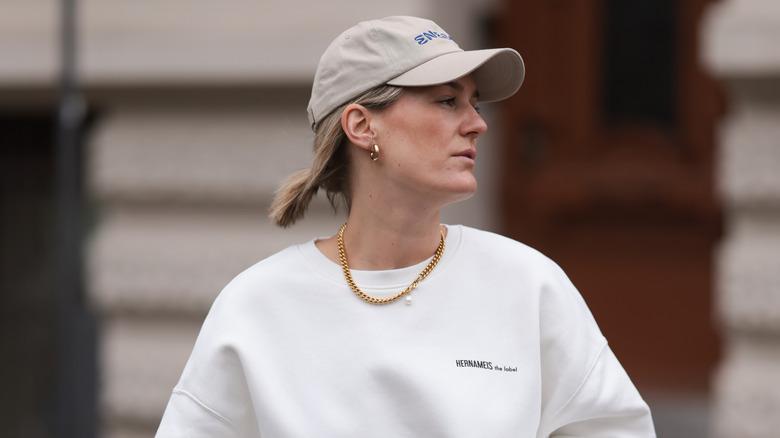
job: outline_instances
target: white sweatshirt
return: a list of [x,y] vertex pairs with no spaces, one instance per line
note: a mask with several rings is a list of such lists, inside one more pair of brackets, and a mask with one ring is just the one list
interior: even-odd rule
[[[220,293],[207,317],[190,358],[166,408],[157,437],[492,437],[655,437],[650,411],[609,348],[579,293],[558,266],[533,249],[502,236],[461,226],[449,226],[446,248],[438,265],[414,292],[411,306],[402,299],[382,306],[368,304],[352,294],[339,266],[320,253],[313,241],[285,249],[241,273]],[[354,280],[364,292],[377,297],[392,296],[413,281],[427,262],[390,271],[353,271]]]

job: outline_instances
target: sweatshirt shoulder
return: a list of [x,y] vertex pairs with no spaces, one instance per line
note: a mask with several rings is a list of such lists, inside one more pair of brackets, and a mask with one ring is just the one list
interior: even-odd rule
[[252,282],[258,279],[264,279],[269,280],[275,277],[282,276],[291,271],[295,271],[302,263],[301,256],[299,249],[300,245],[293,245],[279,251],[257,262],[235,276],[228,286],[240,285],[246,282]]
[[477,253],[489,253],[514,260],[520,258],[525,262],[532,262],[546,264],[554,264],[554,262],[539,251],[523,243],[502,235],[493,232],[462,226],[463,240],[463,244],[466,249]]
[[484,270],[488,269],[495,275],[530,281],[540,285],[547,284],[556,284],[560,285],[570,283],[569,279],[557,263],[539,251],[519,241],[491,232],[467,227],[463,227],[462,246],[461,252],[464,260],[471,265]]
[[275,293],[284,284],[288,284],[293,281],[299,276],[302,263],[302,257],[298,249],[298,244],[286,248],[259,261],[241,272],[228,282],[216,297],[212,307],[212,311],[224,307],[242,307],[258,300],[263,300],[264,296]]

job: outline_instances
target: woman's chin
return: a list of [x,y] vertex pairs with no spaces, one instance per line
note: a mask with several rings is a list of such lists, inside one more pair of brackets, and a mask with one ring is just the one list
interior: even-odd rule
[[466,200],[470,198],[475,194],[477,189],[477,185],[476,180],[472,179],[469,181],[465,181],[456,188],[451,191],[452,195],[452,202],[458,202]]

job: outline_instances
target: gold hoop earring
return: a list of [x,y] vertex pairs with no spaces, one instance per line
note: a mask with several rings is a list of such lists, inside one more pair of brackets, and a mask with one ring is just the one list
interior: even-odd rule
[[370,157],[373,161],[377,161],[379,158],[379,148],[377,144],[372,144],[371,148],[370,149]]

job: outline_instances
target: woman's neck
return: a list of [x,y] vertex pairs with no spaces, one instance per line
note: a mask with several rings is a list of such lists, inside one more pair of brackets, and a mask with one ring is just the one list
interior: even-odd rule
[[356,215],[351,213],[344,235],[344,245],[351,268],[373,270],[402,268],[418,263],[430,257],[435,251],[440,241],[442,229],[440,224],[438,211],[425,217],[419,215],[404,217],[397,211],[389,212],[382,214]]
[[[353,204],[343,238],[344,246],[350,268],[360,270],[382,270],[402,268],[416,264],[432,256],[438,247],[442,233],[447,231],[439,224],[439,210],[424,211],[377,205],[365,206],[358,202]],[[334,262],[339,263],[336,236],[317,242],[318,248]]]

